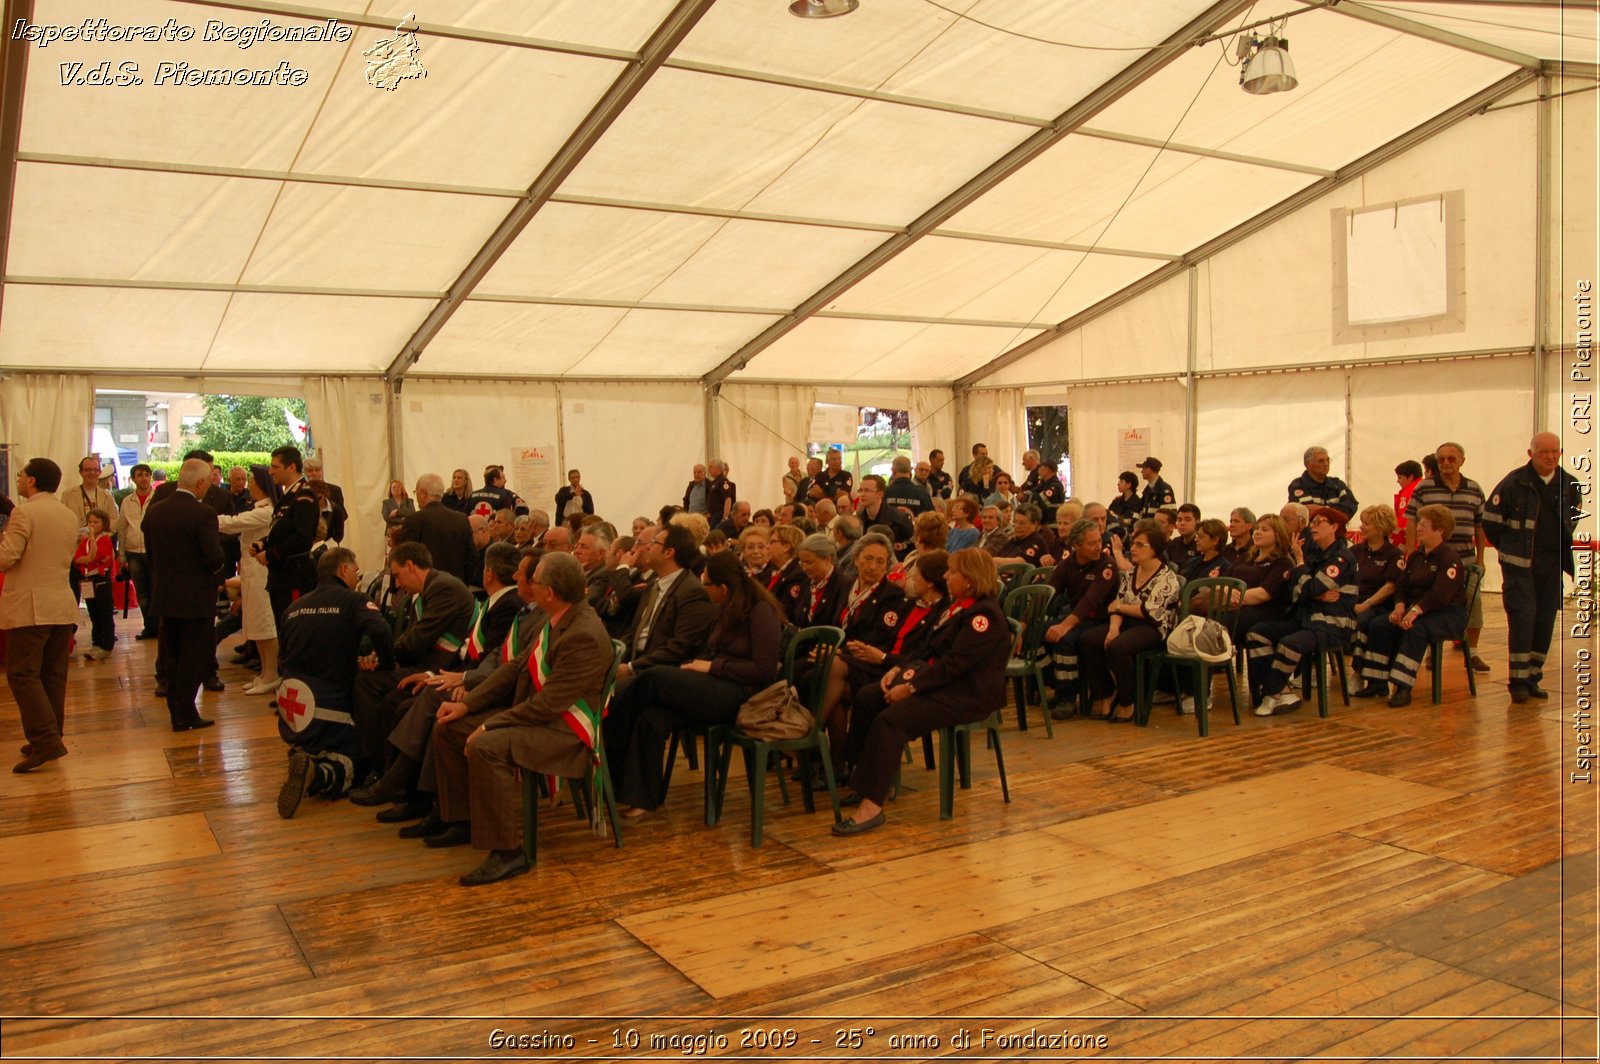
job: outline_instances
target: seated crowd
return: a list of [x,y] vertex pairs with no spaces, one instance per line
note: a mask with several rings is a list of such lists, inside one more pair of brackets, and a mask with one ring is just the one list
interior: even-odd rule
[[[467,471],[419,476],[411,496],[395,481],[383,506],[389,546],[385,572],[364,584],[353,555],[329,534],[335,488],[303,474],[299,451],[282,447],[244,482],[251,505],[223,523],[244,542],[240,576],[245,630],[263,674],[247,692],[275,693],[281,735],[292,749],[278,812],[291,817],[309,793],[383,808],[376,818],[433,848],[471,843],[488,854],[462,883],[489,883],[528,870],[520,846],[521,770],[551,777],[579,777],[604,749],[625,817],[646,817],[667,799],[668,746],[677,731],[732,724],[741,705],[780,677],[784,646],[798,628],[840,627],[845,641],[823,677],[820,719],[834,775],[850,782],[853,813],[833,830],[851,836],[881,826],[905,743],[945,726],[983,720],[1005,703],[1004,673],[1016,646],[1002,601],[1007,587],[1034,582],[1052,589],[1042,622],[1054,717],[1133,721],[1138,655],[1162,648],[1181,616],[1221,607],[1247,659],[1248,686],[1259,717],[1295,710],[1298,670],[1327,650],[1350,648],[1363,696],[1406,706],[1428,647],[1440,637],[1475,643],[1482,611],[1468,615],[1468,565],[1483,565],[1485,498],[1460,472],[1462,448],[1445,443],[1428,480],[1402,462],[1397,505],[1359,506],[1320,448],[1309,449],[1280,514],[1233,508],[1225,522],[1178,500],[1153,456],[1122,477],[1109,505],[1068,498],[1054,464],[1029,450],[1020,483],[974,446],[972,462],[951,477],[938,450],[923,464],[896,457],[890,477],[845,471],[840,450],[788,466],[777,507],[752,509],[719,459],[696,467],[681,499],[622,525],[602,515],[574,469],[547,513],[516,497],[495,465],[476,489]],[[1512,700],[1545,697],[1538,680],[1548,640],[1524,653],[1513,640]],[[101,579],[110,515],[91,510],[77,566],[84,580]],[[184,673],[173,720],[191,727],[203,662]],[[184,466],[183,489],[204,496],[209,468],[197,457]],[[1180,712],[1193,712],[1196,690],[1171,690]],[[1223,599],[1201,594],[1217,578],[1233,581]],[[162,648],[163,668],[178,669],[178,651]]]

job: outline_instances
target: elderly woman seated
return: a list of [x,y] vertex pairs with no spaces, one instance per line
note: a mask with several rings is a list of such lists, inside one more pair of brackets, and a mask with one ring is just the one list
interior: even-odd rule
[[866,732],[851,782],[859,806],[854,815],[832,826],[835,835],[856,835],[875,829],[885,822],[883,811],[905,743],[945,726],[982,721],[1005,703],[1004,675],[1011,635],[998,601],[998,577],[992,557],[976,547],[951,554],[945,578],[951,601],[936,616],[923,659],[905,659],[885,673],[879,683],[862,688],[855,709]]

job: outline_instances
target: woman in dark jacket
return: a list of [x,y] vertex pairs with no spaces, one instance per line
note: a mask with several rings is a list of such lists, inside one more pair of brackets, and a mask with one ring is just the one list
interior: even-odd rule
[[906,660],[886,673],[878,686],[863,688],[856,710],[872,717],[851,784],[860,801],[854,816],[833,825],[834,834],[855,836],[883,825],[882,803],[886,800],[905,744],[940,727],[983,720],[1005,703],[1004,672],[1009,654],[1010,630],[997,598],[999,583],[993,558],[979,548],[966,548],[951,555],[946,580],[951,601],[935,622],[925,660]]
[[643,671],[616,700],[605,733],[607,749],[616,777],[617,796],[626,816],[635,817],[658,807],[664,799],[663,764],[666,744],[673,731],[684,726],[699,728],[733,723],[742,702],[774,682],[780,670],[781,612],[775,598],[745,573],[741,561],[729,551],[708,558],[703,579],[709,597],[721,608],[704,654],[675,668],[664,666]]

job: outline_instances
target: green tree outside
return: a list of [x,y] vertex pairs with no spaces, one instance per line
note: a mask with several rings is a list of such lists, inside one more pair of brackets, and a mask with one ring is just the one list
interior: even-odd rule
[[279,446],[297,443],[284,416],[285,407],[301,422],[308,420],[304,399],[273,398],[252,396],[207,395],[202,398],[205,414],[192,433],[193,445],[214,452],[268,452]]

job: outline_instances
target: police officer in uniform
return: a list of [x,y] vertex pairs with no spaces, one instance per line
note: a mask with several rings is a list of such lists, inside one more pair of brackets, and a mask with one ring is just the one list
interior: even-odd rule
[[1296,709],[1301,700],[1288,686],[1305,655],[1318,655],[1349,642],[1356,628],[1355,611],[1358,572],[1355,561],[1342,537],[1348,517],[1341,509],[1320,505],[1310,512],[1308,545],[1296,547],[1298,563],[1291,576],[1293,612],[1288,619],[1257,624],[1247,635],[1249,664],[1258,674],[1254,684],[1263,694],[1255,715],[1267,716]]
[[1357,501],[1345,481],[1329,475],[1331,459],[1325,447],[1313,446],[1305,451],[1303,457],[1304,473],[1289,483],[1286,502],[1298,503],[1310,508],[1320,505],[1333,507],[1344,512],[1347,518],[1354,516],[1358,508]]
[[1498,484],[1484,508],[1484,530],[1490,543],[1497,549],[1502,570],[1502,595],[1507,616],[1511,699],[1517,703],[1549,697],[1541,687],[1542,672],[1561,605],[1563,587],[1561,574],[1576,575],[1571,546],[1582,501],[1579,483],[1571,474],[1560,468],[1562,441],[1554,433],[1542,432],[1533,437],[1528,453],[1530,462],[1509,474]]
[[1173,488],[1159,476],[1163,465],[1159,459],[1147,456],[1137,467],[1146,484],[1140,496],[1140,515],[1146,519],[1154,519],[1156,512],[1164,508],[1172,508],[1177,505]]
[[266,563],[268,570],[268,591],[275,619],[280,621],[296,594],[307,594],[316,587],[318,570],[309,553],[316,540],[321,510],[320,500],[302,474],[302,457],[298,448],[286,445],[271,452],[270,475],[282,494],[267,533],[252,549]]
[[281,679],[277,699],[280,735],[291,748],[287,779],[279,792],[277,808],[281,818],[291,818],[307,793],[335,800],[345,794],[363,766],[359,739],[351,716],[352,692],[361,657],[373,655],[379,668],[393,668],[391,634],[380,610],[356,589],[360,574],[354,553],[336,546],[323,553],[317,564],[318,586],[288,607],[279,626]]

